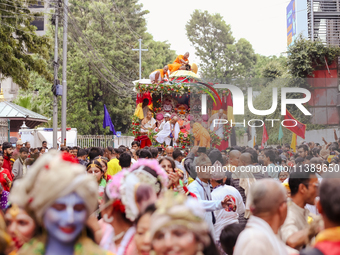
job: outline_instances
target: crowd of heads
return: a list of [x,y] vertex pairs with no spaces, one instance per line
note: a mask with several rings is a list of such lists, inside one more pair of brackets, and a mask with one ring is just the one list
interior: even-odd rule
[[[203,254],[231,254],[239,249],[237,242],[245,236],[248,230],[242,222],[229,224],[222,229],[216,243],[206,221],[206,212],[197,199],[197,194],[190,192],[188,188],[195,178],[211,185],[214,189],[225,185],[235,187],[250,214],[267,222],[271,227],[275,235],[279,235],[280,229],[287,217],[289,199],[303,206],[314,205],[323,218],[326,226],[340,226],[339,179],[334,175],[327,178],[331,171],[340,161],[338,143],[324,144],[304,143],[296,148],[296,152],[288,145],[269,147],[262,149],[257,146],[253,148],[235,146],[222,151],[212,148],[194,147],[190,150],[171,147],[148,147],[140,148],[140,142],[134,141],[131,146],[82,148],[62,146],[59,151],[47,148],[45,141],[40,148],[31,148],[29,143],[17,143],[15,150],[10,143],[2,143],[1,167],[17,150],[19,161],[27,167],[27,174],[22,178],[14,181],[7,191],[0,184],[0,196],[8,195],[10,203],[5,206],[1,204],[4,215],[0,217],[0,244],[8,250],[0,249],[4,255],[10,248],[22,254],[30,254],[38,245],[42,245],[46,251],[56,243],[87,244],[94,252],[103,249],[118,252],[122,240],[133,231],[134,253],[127,254],[148,254],[153,251],[157,254],[167,254],[167,252],[183,252],[188,255]],[[221,203],[236,214],[236,204],[227,196]],[[237,172],[206,170],[212,167],[235,167]],[[257,170],[249,174],[244,175],[237,173],[242,167],[250,167]],[[97,222],[103,222],[111,226],[115,233],[115,238],[105,232],[110,230]],[[247,180],[250,189],[240,187],[246,182],[240,183],[242,178]],[[288,238],[285,243],[294,248],[294,242]],[[55,248],[61,255],[66,247]],[[101,247],[91,246],[91,242]],[[320,178],[324,179],[320,185]],[[247,218],[245,212],[242,217]]]

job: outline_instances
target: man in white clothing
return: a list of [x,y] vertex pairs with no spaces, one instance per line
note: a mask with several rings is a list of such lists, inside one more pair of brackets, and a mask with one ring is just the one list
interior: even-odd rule
[[176,144],[180,130],[179,125],[177,122],[178,121],[178,117],[176,116],[171,119],[171,121],[166,122],[163,128],[155,137],[155,138],[157,142],[162,144],[164,141],[168,147],[170,145],[172,146],[176,146]]
[[208,121],[208,126],[209,126],[211,131],[212,131],[222,139],[224,138],[224,124],[219,124],[219,121],[216,121],[216,124],[215,121],[216,120],[226,120],[228,119],[226,113],[225,115],[223,109],[220,109],[219,111],[211,116]]
[[251,195],[250,207],[252,214],[249,219],[245,229],[239,236],[235,246],[234,255],[246,255],[250,254],[255,255],[261,255],[265,254],[272,255],[288,255],[288,249],[286,246],[277,236],[279,229],[285,221],[287,214],[287,203],[286,192],[282,184],[277,181],[270,179],[262,179],[253,184],[250,191]]
[[223,209],[228,207],[231,203],[230,199],[225,198],[221,200],[212,200],[211,194],[210,183],[211,174],[210,170],[212,165],[210,160],[207,155],[202,153],[196,160],[196,168],[197,176],[196,180],[191,183],[188,187],[188,190],[196,195],[201,204],[206,211],[205,216],[205,220],[209,226],[210,231],[214,240],[216,240],[214,233],[214,225],[216,221],[215,214],[214,216],[214,211]]
[[161,132],[159,131],[163,130],[164,125],[169,121],[171,116],[169,115],[171,114],[167,113],[164,115],[164,120],[163,121],[158,128],[158,132]]
[[224,227],[231,224],[235,223],[239,223],[238,219],[240,214],[243,214],[245,211],[245,206],[241,195],[239,191],[235,188],[231,186],[225,184],[225,174],[222,170],[218,172],[215,168],[212,174],[211,183],[213,190],[211,194],[213,200],[222,200],[228,196],[232,198],[235,206],[234,209],[232,206],[228,208],[216,211],[215,213],[216,219],[216,224],[214,225],[215,237],[217,242],[219,242],[221,233]]

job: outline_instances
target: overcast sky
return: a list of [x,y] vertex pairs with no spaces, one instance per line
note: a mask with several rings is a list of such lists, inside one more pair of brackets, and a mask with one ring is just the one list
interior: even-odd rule
[[[171,44],[171,48],[175,50],[177,54],[183,54],[187,51],[194,54],[194,50],[186,36],[185,26],[194,10],[198,9],[203,11],[206,10],[210,13],[220,13],[223,17],[227,24],[230,24],[233,35],[236,39],[245,38],[251,43],[256,53],[267,56],[274,55],[278,56],[286,51],[287,34],[286,21],[286,7],[290,1],[288,0],[238,0],[234,1],[228,0],[198,0],[194,1],[190,0],[174,0],[170,1],[148,0],[140,0],[139,2],[143,4],[143,8],[151,12],[146,16],[148,32],[152,34],[155,40],[162,41],[167,41]],[[197,58],[191,54],[190,58],[190,62],[198,62]]]

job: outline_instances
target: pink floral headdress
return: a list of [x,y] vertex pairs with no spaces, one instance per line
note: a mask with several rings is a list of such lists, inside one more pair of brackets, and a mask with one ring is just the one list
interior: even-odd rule
[[[121,171],[114,176],[111,182],[107,184],[106,191],[107,195],[111,201],[115,200],[119,200],[125,208],[126,217],[132,221],[136,219],[140,212],[136,203],[136,189],[139,184],[143,184],[150,185],[155,191],[158,194],[162,193],[167,190],[167,181],[168,181],[166,172],[161,168],[157,160],[142,159],[133,164],[130,169]],[[155,171],[157,177],[155,177],[148,172],[142,169],[145,167],[148,167]]]

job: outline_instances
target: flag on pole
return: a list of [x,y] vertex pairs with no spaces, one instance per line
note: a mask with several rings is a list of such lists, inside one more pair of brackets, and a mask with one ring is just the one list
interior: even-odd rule
[[263,149],[265,144],[269,138],[268,135],[265,124],[263,126],[263,133],[262,137],[261,148]]
[[279,131],[278,140],[281,140],[283,138],[283,134],[282,125],[280,125]]
[[292,135],[292,139],[290,147],[293,149],[294,153],[296,153],[297,138],[297,136],[294,132]]
[[252,138],[253,141],[252,148],[254,148],[256,144],[256,129],[253,125],[251,128],[251,133],[253,140]]
[[110,131],[113,132],[113,135],[116,135],[116,130],[115,132],[114,125],[112,123],[111,119],[105,104],[104,105],[104,115],[103,126],[104,130],[108,125],[110,127]]
[[295,120],[297,124],[297,125],[293,127],[285,127],[294,133],[298,136],[302,137],[304,140],[305,138],[306,125],[296,120],[292,114],[287,110],[286,111],[286,115],[284,116],[284,120],[293,120],[289,124],[287,123],[285,124],[291,126],[295,124]]

